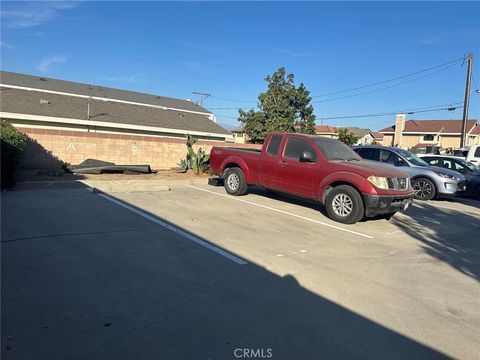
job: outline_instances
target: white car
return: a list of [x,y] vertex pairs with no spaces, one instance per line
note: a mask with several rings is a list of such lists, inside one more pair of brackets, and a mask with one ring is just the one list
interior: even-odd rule
[[467,157],[466,155],[466,160],[478,166],[480,166],[480,145],[472,145],[468,150]]

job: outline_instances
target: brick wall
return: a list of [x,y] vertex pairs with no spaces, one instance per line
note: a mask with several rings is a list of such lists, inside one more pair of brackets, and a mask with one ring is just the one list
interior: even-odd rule
[[[78,164],[86,159],[95,159],[112,162],[122,165],[131,164],[149,164],[153,169],[160,170],[169,169],[176,166],[185,155],[187,150],[184,139],[167,138],[133,135],[74,131],[19,127],[18,130],[28,135],[29,140],[24,157],[23,164],[24,168],[33,168],[37,169],[58,167],[62,161],[73,165]],[[261,147],[258,145],[230,143],[200,140],[194,146],[195,151],[201,146],[208,154],[213,146],[244,147]]]

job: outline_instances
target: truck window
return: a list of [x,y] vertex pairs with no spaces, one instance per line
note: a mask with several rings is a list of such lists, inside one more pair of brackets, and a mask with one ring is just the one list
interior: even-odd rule
[[267,150],[267,153],[271,155],[277,155],[281,141],[282,137],[282,135],[276,135],[272,136],[269,142]]
[[292,158],[299,160],[302,153],[302,152],[306,151],[312,153],[315,158],[315,153],[312,147],[305,140],[293,137],[289,137],[287,141],[287,142],[284,154],[285,157]]
[[478,146],[475,151],[474,156],[474,157],[478,157],[476,158],[480,157],[480,146]]

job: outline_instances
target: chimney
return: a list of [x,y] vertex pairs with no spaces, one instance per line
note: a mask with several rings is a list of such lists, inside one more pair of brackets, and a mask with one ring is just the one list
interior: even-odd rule
[[406,115],[404,114],[398,114],[396,115],[395,128],[395,133],[393,141],[393,146],[396,146],[401,147],[402,145],[402,134],[405,127],[405,123]]

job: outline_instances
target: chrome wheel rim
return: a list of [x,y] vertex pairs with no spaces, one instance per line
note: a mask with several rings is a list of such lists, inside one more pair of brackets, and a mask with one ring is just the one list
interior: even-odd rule
[[353,210],[353,202],[351,198],[347,195],[342,193],[334,196],[332,203],[333,211],[334,209],[335,214],[339,216],[344,217],[348,216]]
[[415,192],[415,196],[422,198],[426,198],[430,195],[432,191],[432,187],[431,186],[428,182],[424,181],[418,181],[420,182],[416,182],[413,187]]
[[227,179],[227,186],[228,186],[230,190],[235,191],[239,188],[239,185],[240,181],[238,175],[234,173],[233,173],[229,175]]

